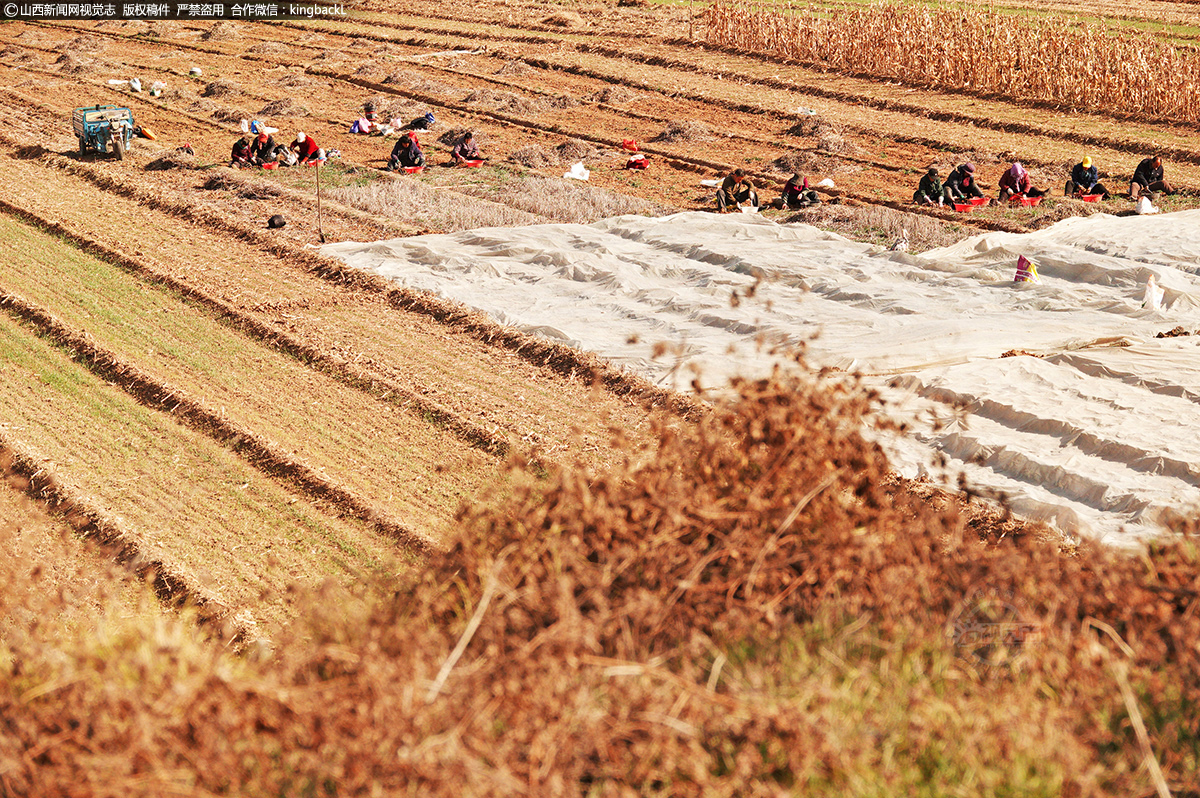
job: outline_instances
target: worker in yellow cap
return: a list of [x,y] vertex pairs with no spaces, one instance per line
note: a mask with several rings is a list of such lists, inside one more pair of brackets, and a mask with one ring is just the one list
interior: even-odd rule
[[1070,180],[1067,181],[1064,192],[1065,196],[1072,197],[1099,195],[1106,201],[1109,197],[1109,190],[1099,182],[1098,171],[1092,162],[1091,156],[1085,156],[1082,161],[1073,167]]

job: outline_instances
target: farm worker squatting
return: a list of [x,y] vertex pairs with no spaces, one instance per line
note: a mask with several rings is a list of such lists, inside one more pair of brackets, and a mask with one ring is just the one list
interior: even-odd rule
[[1013,162],[1010,168],[1001,177],[999,181],[999,198],[1002,202],[1016,196],[1039,197],[1048,193],[1044,190],[1033,187],[1029,174],[1019,162]]
[[1071,177],[1066,184],[1064,191],[1065,196],[1101,195],[1105,199],[1109,198],[1110,192],[1104,185],[1099,182],[1098,170],[1089,156],[1085,156],[1080,163],[1076,164],[1072,169]]
[[719,212],[725,213],[742,206],[742,203],[750,203],[754,208],[759,208],[759,200],[752,183],[746,178],[744,169],[738,168],[725,178],[717,194],[717,204]]

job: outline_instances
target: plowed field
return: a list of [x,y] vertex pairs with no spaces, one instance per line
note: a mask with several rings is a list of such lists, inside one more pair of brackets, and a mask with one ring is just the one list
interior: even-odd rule
[[[698,8],[596,4],[567,13],[547,4],[509,3],[472,7],[469,20],[430,6],[361,9],[348,20],[263,23],[9,23],[0,28],[0,216],[5,374],[0,445],[17,454],[21,471],[42,475],[132,560],[153,563],[174,592],[208,602],[222,615],[286,620],[280,589],[290,579],[352,578],[357,568],[404,568],[412,553],[438,548],[460,502],[485,490],[507,490],[507,457],[552,459],[580,453],[598,465],[611,460],[610,429],[638,437],[654,405],[692,406],[576,351],[512,332],[457,307],[351,272],[310,249],[317,240],[369,240],[474,227],[709,207],[712,193],[699,182],[744,165],[769,199],[793,168],[833,180],[844,204],[903,208],[922,169],[975,160],[989,185],[1012,158],[1028,163],[1036,180],[1058,191],[1070,165],[1086,151],[1120,188],[1138,160],[1153,149],[1168,156],[1170,177],[1186,189],[1200,186],[1200,133],[1185,127],[1020,107],[999,101],[887,84],[704,46]],[[491,162],[481,170],[433,168],[414,178],[382,172],[393,139],[347,134],[369,99],[387,120],[434,112],[439,123],[421,139],[432,164],[447,161],[446,131],[475,129]],[[314,170],[232,171],[223,166],[242,119],[262,119],[285,144],[301,129],[342,156],[323,169],[320,198]],[[157,138],[139,141],[126,161],[80,155],[68,121],[73,107],[100,103],[128,104]],[[987,229],[1024,230],[1091,208],[1063,200],[1039,209],[988,209],[969,216],[924,210],[954,236]],[[556,176],[580,159],[592,170],[591,184],[561,201],[539,197],[541,176]],[[646,172],[625,170],[621,143],[637,140],[653,164]],[[1173,15],[1166,33],[1187,41],[1187,6],[1157,3]],[[1094,18],[1147,22],[1126,7],[1087,6]],[[161,98],[128,91],[131,78],[167,84]],[[264,221],[277,212],[289,220],[284,230],[268,231]],[[173,155],[185,143],[196,156]]]

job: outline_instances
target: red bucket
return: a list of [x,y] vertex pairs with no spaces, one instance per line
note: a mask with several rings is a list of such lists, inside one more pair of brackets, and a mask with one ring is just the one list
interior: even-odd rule
[[418,173],[424,171],[425,167],[423,166],[412,166],[408,167],[402,167],[404,174],[413,174]]

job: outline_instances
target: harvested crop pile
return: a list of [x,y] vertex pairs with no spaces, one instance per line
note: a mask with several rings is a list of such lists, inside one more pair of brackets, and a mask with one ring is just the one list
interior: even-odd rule
[[823,117],[814,114],[803,116],[790,128],[786,131],[788,135],[795,136],[815,136],[829,123],[825,121]]
[[1181,326],[1177,326],[1168,331],[1156,333],[1155,338],[1159,339],[1166,338],[1183,337],[1190,336],[1194,334],[1200,334],[1200,331],[1194,333]]
[[625,105],[641,99],[641,95],[633,90],[623,85],[610,85],[587,96],[589,101],[613,105]]
[[247,49],[247,53],[262,54],[276,54],[288,52],[288,47],[281,42],[267,41],[263,41]]
[[[0,598],[8,657],[0,683],[6,791],[16,795],[65,795],[124,779],[137,761],[139,795],[170,795],[181,782],[194,794],[481,795],[1015,795],[1037,798],[1157,794],[1144,765],[1150,750],[1176,796],[1200,790],[1200,653],[1199,554],[1186,539],[1156,544],[1135,558],[1084,545],[1068,556],[1019,525],[1001,539],[991,523],[974,529],[952,503],[938,509],[888,484],[888,463],[855,429],[873,413],[873,403],[847,386],[789,382],[741,384],[737,399],[708,410],[694,424],[661,418],[651,448],[626,447],[627,462],[601,474],[567,467],[462,512],[450,551],[432,556],[406,584],[366,574],[359,593],[296,594],[305,614],[268,654],[238,658],[173,616],[107,617],[103,635],[55,624],[73,599],[70,591],[36,588],[40,574],[15,558],[0,559]],[[53,738],[53,756],[24,755]]]
[[241,94],[242,90],[238,85],[230,81],[224,80],[217,80],[207,84],[202,91],[200,96],[208,98],[221,98]]
[[259,111],[259,115],[268,117],[277,116],[304,117],[309,114],[308,109],[302,106],[296,105],[290,97],[284,97],[272,101],[263,106]]
[[[470,128],[455,128],[450,129],[438,136],[438,141],[445,146],[451,147],[455,145]],[[486,134],[479,131],[473,131],[475,142],[482,148],[486,147],[488,140]]]
[[58,51],[62,53],[92,53],[97,52],[103,49],[105,45],[105,41],[100,37],[88,35],[75,37],[59,46]]
[[538,70],[519,60],[510,60],[503,63],[497,70],[495,74],[509,76],[524,76],[536,73]]
[[576,138],[571,138],[555,147],[555,151],[561,162],[574,162],[589,159],[596,155],[597,149],[593,144]]
[[203,184],[203,188],[210,190],[223,190],[230,191],[243,199],[267,199],[282,196],[284,192],[279,187],[264,181],[247,178],[228,168],[221,168],[213,173]]
[[470,92],[460,102],[478,108],[494,111],[522,115],[536,114],[545,110],[547,106],[541,98],[529,98],[504,91],[493,91],[489,89],[478,89]]
[[382,81],[386,84],[398,85],[413,91],[426,94],[449,95],[457,93],[459,89],[446,83],[433,79],[413,70],[401,69],[392,72]]
[[575,28],[584,26],[585,22],[581,16],[573,11],[564,10],[555,13],[546,17],[541,20],[541,24],[555,27],[566,28]]
[[653,141],[670,143],[685,142],[696,142],[711,141],[716,138],[709,126],[703,122],[696,120],[679,120],[670,121],[661,133],[653,139]]
[[770,165],[777,175],[788,176],[792,174],[830,176],[860,172],[862,168],[859,164],[848,163],[837,157],[812,151],[802,151],[785,153],[774,160]]
[[249,119],[251,115],[241,108],[222,107],[215,109],[212,113],[212,117],[219,122],[235,124],[239,123],[244,119]]
[[205,41],[226,41],[240,39],[241,34],[237,25],[231,22],[225,21],[219,21],[200,34],[200,38]]
[[549,152],[544,148],[538,145],[530,145],[514,151],[510,154],[508,160],[530,168],[538,169],[559,164],[561,161],[556,153]]
[[97,62],[92,58],[85,56],[79,56],[69,52],[58,57],[55,61],[55,67],[64,74],[75,75],[88,73],[94,71],[97,67]]
[[145,168],[154,171],[161,171],[179,169],[191,170],[199,168],[197,156],[175,150],[164,153],[148,163]]
[[289,73],[279,79],[278,84],[289,87],[297,87],[310,85],[315,81],[300,73]]
[[0,53],[0,59],[2,59],[18,65],[36,63],[40,60],[34,53],[22,47],[10,45],[4,48]]

